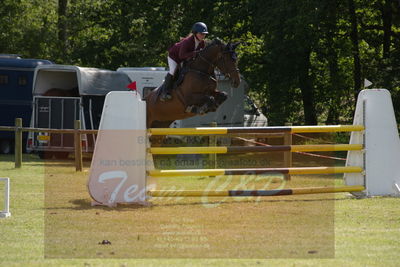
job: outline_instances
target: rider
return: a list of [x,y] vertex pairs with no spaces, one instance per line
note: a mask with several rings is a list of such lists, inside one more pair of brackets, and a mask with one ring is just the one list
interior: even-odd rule
[[192,33],[187,37],[183,39],[179,42],[170,47],[168,51],[168,57],[169,73],[165,76],[164,89],[161,93],[160,98],[161,102],[172,98],[171,93],[173,78],[177,65],[186,60],[191,59],[196,56],[196,52],[205,47],[205,43],[204,40],[207,33],[208,35],[208,30],[206,24],[202,22],[196,22],[192,27]]

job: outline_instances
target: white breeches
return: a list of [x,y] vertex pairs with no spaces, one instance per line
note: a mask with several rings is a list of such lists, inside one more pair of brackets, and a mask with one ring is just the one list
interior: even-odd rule
[[168,57],[169,72],[172,76],[173,74],[174,76],[175,70],[178,64],[172,59],[173,58]]

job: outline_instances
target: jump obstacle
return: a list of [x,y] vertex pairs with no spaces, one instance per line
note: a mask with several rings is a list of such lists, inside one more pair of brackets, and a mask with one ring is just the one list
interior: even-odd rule
[[[350,192],[359,196],[400,196],[400,142],[390,93],[384,89],[370,89],[359,92],[353,125],[262,127],[256,128],[242,127],[166,128],[158,128],[146,129],[146,104],[136,92],[110,92],[106,97],[91,167],[88,185],[89,192],[96,203],[112,206],[118,203],[135,203],[144,204],[150,197],[198,197],[202,196],[215,197],[235,197],[266,196]],[[211,154],[271,152],[273,151],[307,152],[312,151],[348,151],[346,165],[341,167],[260,168],[171,170],[155,170],[150,156],[158,154]],[[146,181],[149,177],[160,178],[190,176],[212,176],[250,174],[256,175],[272,173],[287,174],[326,174],[343,173],[346,186],[285,189],[277,190],[228,190],[220,191],[184,190],[156,190],[147,186]],[[351,132],[350,144],[277,146],[261,147],[167,147],[150,147],[148,137],[159,135],[216,135],[258,133],[281,133],[283,132],[297,133],[326,132]]]

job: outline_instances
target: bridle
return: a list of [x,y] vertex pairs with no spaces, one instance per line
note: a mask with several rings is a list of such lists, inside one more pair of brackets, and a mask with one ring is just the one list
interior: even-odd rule
[[230,49],[231,50],[225,51],[221,51],[218,56],[214,61],[210,61],[202,55],[202,52],[209,48],[208,47],[202,51],[199,53],[198,52],[198,57],[202,60],[206,62],[209,66],[211,66],[213,70],[216,68],[218,68],[224,76],[230,78],[231,74],[234,72],[238,73],[239,72],[239,68],[236,67],[226,72],[223,72],[217,65],[218,62],[222,60],[223,69],[226,69],[226,60],[224,54],[228,54],[229,53],[233,58],[233,55],[234,51]]

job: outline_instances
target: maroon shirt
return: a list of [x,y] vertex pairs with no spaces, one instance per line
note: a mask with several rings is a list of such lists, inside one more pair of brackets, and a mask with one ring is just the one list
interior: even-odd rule
[[200,42],[196,50],[195,49],[195,36],[193,35],[186,38],[185,38],[168,49],[169,55],[169,57],[179,64],[180,63],[185,60],[191,58],[195,56],[195,51],[197,51],[205,47],[205,43],[204,40]]

